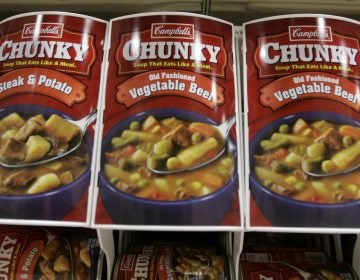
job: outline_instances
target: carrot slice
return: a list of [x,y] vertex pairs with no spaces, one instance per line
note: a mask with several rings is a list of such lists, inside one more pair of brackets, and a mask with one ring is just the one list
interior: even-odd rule
[[189,129],[192,133],[197,132],[206,137],[212,137],[216,136],[217,130],[217,129],[208,124],[197,122],[195,122],[190,125]]
[[342,125],[339,130],[340,133],[345,136],[346,135],[350,136],[357,140],[360,140],[360,128],[354,126],[346,125]]

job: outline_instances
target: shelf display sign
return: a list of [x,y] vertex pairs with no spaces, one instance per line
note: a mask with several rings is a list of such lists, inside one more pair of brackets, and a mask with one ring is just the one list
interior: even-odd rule
[[234,59],[233,24],[206,16],[184,13],[146,13],[117,18],[110,21],[109,47],[105,94],[103,103],[104,109],[103,119],[102,142],[99,153],[99,183],[94,212],[94,224],[99,225],[220,226],[240,226],[239,195],[237,164],[237,122]]
[[360,131],[360,93],[359,89],[360,67],[359,45],[360,31],[359,22],[344,18],[325,15],[286,15],[253,21],[244,24],[244,76],[246,80],[245,93],[247,112],[247,142],[249,207],[247,213],[250,227],[320,228],[359,229],[360,223],[357,213],[360,209]]
[[66,13],[41,12],[22,14],[5,20],[0,23],[0,147],[0,219],[6,222],[35,224],[44,222],[65,225],[70,223],[86,225],[90,223],[91,203],[88,203],[92,190],[94,169],[92,159],[95,142],[94,129],[96,121],[102,66],[104,41],[107,27],[107,21],[80,15]]

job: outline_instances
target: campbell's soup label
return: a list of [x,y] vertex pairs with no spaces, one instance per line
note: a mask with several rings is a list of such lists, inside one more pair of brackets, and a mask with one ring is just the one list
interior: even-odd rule
[[42,228],[14,226],[0,227],[0,251],[1,249],[0,261],[1,265],[0,274],[1,279],[16,280],[26,279],[30,280],[37,279],[74,279],[78,280],[83,279],[96,279],[97,269],[97,263],[99,259],[99,246],[95,232],[91,230],[72,230],[70,235],[68,230],[57,228],[50,229]]
[[107,23],[99,19],[76,14],[43,12],[18,15],[0,22],[0,108],[0,162],[0,194],[3,198],[0,207],[0,219],[11,219],[49,220],[61,222],[73,222],[88,223],[88,196],[92,191],[91,182],[93,146],[95,141],[94,132],[97,116],[102,64],[104,54],[103,47]]
[[[240,225],[237,177],[237,167],[236,99],[234,72],[233,25],[227,22],[208,17],[185,13],[146,13],[112,19],[110,23],[106,85],[103,120],[102,145],[99,154],[100,170],[99,177],[99,193],[95,220],[95,224],[190,225]],[[227,132],[223,134],[220,129],[226,127]],[[200,199],[202,207],[196,207]],[[217,206],[215,210],[212,206],[214,202]],[[185,207],[178,207],[181,203]]]
[[117,262],[114,268],[113,275],[112,279],[122,280],[133,279],[138,279],[155,280],[157,279],[156,266],[157,255],[146,254],[126,254],[119,257]]
[[360,130],[359,59],[359,23],[349,19],[324,15],[287,15],[248,22],[244,24],[244,75],[245,79],[248,135],[248,166],[250,198],[248,211],[250,226],[321,227],[339,227],[358,228],[360,224],[349,203],[354,203],[355,209],[360,196],[359,169],[354,168],[359,164]]

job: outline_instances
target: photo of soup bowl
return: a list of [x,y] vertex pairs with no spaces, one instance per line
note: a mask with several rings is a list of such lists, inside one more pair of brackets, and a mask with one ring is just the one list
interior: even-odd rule
[[[142,182],[137,171],[127,175],[117,182],[107,176],[105,169],[113,169],[108,163],[109,153],[113,152],[111,147],[118,140],[119,135],[128,134],[127,129],[135,124],[143,127],[148,126],[149,122],[155,120],[160,124],[167,122],[199,122],[207,124],[216,124],[212,120],[198,113],[187,110],[168,108],[164,108],[142,112],[123,120],[112,127],[103,140],[101,166],[99,177],[99,190],[104,207],[114,223],[123,224],[166,225],[218,225],[222,220],[233,204],[237,188],[236,149],[233,141],[227,140],[227,151],[224,158],[220,158],[210,166],[206,166],[190,172],[186,171],[171,175],[161,175],[150,173],[148,169],[143,166],[139,168],[148,175],[145,181],[150,181],[145,188],[140,183]],[[229,172],[228,176],[216,190],[211,192],[199,183],[202,179],[201,170],[213,170],[208,168],[216,168],[219,161],[228,162],[230,157],[233,166]],[[203,195],[195,197],[186,197],[187,190],[179,191],[179,186],[190,184],[195,188],[206,190]],[[140,194],[145,192],[146,196],[136,195],[133,190],[131,180],[136,181],[143,189],[137,190]],[[115,177],[124,172],[114,170]],[[147,145],[146,141],[137,145],[142,147]],[[175,193],[180,196],[179,200],[172,197]],[[134,155],[139,153],[134,151]],[[129,150],[125,148],[120,150]],[[159,195],[159,189],[162,194]]]
[[[302,156],[298,157],[293,154],[303,149],[303,153],[309,153],[313,149],[308,147],[313,144],[312,140],[306,144],[296,145],[290,143],[286,144],[284,149],[277,150],[277,155],[271,151],[266,154],[264,147],[273,143],[269,139],[279,139],[279,135],[272,136],[282,130],[282,134],[290,134],[303,125],[304,132],[299,139],[306,135],[316,134],[318,138],[313,147],[324,141],[323,136],[339,135],[332,127],[334,125],[336,131],[342,125],[359,127],[359,122],[347,116],[330,112],[313,111],[298,113],[280,118],[260,129],[250,141],[249,152],[250,166],[249,183],[250,191],[259,209],[273,226],[306,227],[360,227],[360,221],[358,214],[360,210],[360,199],[359,169],[347,174],[333,176],[315,177],[307,175],[299,168],[290,166],[290,168],[283,164],[292,161],[297,161],[297,165],[301,164]],[[267,167],[268,158],[271,159],[272,170]],[[322,129],[328,133],[318,133]],[[306,122],[297,121],[300,119]],[[276,158],[278,155],[281,159]]]
[[[89,186],[90,180],[90,173],[92,146],[92,141],[90,136],[85,133],[82,146],[77,150],[59,160],[52,161],[35,166],[14,168],[0,167],[1,180],[0,199],[0,218],[11,219],[61,220],[77,204],[82,196]],[[72,118],[57,110],[36,105],[27,104],[6,107],[0,110],[0,121],[15,112],[25,120],[36,115],[41,115],[46,119],[53,115],[59,116],[65,120]],[[28,190],[36,183],[38,178],[45,174],[60,172],[63,168],[60,166],[66,166],[67,170],[73,174],[72,178],[68,177],[60,185],[49,190],[37,191],[32,192]],[[5,182],[10,175],[21,174],[25,174],[23,179],[26,181],[30,177],[29,182],[22,185],[24,186],[13,186],[14,190],[11,189],[13,183]],[[82,166],[81,170],[69,170],[77,165],[78,160]],[[44,186],[46,175],[44,176],[42,183],[37,185],[40,187]],[[46,179],[54,178],[53,173]],[[16,118],[9,120],[7,122],[16,121]],[[7,132],[2,131],[2,136]],[[36,174],[33,179],[31,174]],[[65,176],[71,176],[69,172]],[[30,169],[30,173],[25,172]]]

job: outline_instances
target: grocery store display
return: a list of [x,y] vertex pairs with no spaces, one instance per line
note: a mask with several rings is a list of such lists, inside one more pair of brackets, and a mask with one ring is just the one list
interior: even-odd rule
[[[104,94],[103,137],[100,154],[99,194],[96,198],[96,211],[93,223],[97,225],[139,225],[230,226],[241,227],[238,196],[237,143],[236,125],[237,115],[234,63],[233,24],[210,17],[185,13],[145,13],[116,18],[110,21],[108,68],[106,79],[106,89]],[[223,133],[220,128],[227,120],[231,120],[227,128],[229,135]]]
[[130,245],[125,253],[120,255],[114,267],[112,279],[123,280],[138,278],[159,280],[178,279],[199,279],[218,280],[233,279],[233,267],[232,260],[224,253],[222,248],[215,244],[202,244],[201,241],[193,243],[189,242],[183,244],[177,243],[164,243],[160,240],[154,243]]
[[299,14],[261,19],[244,23],[244,75],[247,80],[245,97],[248,109],[248,165],[250,200],[248,212],[249,218],[249,227],[267,226],[280,227],[318,227],[358,228],[360,224],[356,214],[360,209],[360,171],[359,167],[360,141],[359,96],[357,92],[359,74],[358,39],[360,30],[358,22],[345,18],[323,15],[303,15]]
[[91,206],[88,201],[93,185],[93,167],[94,127],[88,127],[96,119],[103,57],[103,41],[106,35],[107,21],[76,14],[47,12],[38,12],[18,15],[4,20],[0,24],[1,35],[0,42],[1,55],[0,78],[1,105],[0,120],[0,175],[0,219],[18,221],[22,219],[33,220],[34,225],[40,220],[54,220],[63,225],[73,222],[88,224]]
[[6,226],[0,226],[0,232],[1,256],[1,270],[0,274],[2,279],[71,279],[75,280],[94,279],[99,279],[98,270],[98,264],[101,254],[96,232],[95,230],[81,228],[75,229],[36,227]]

